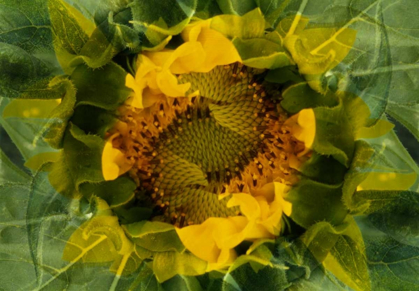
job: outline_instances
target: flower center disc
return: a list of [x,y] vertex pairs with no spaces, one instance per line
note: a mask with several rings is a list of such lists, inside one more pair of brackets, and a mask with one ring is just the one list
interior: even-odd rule
[[[178,77],[180,83],[191,83],[191,88],[187,93],[200,92],[196,97],[172,99],[167,98],[139,114],[133,113],[127,114],[128,122],[132,125],[132,119],[136,120],[130,132],[137,136],[134,140],[134,147],[138,157],[137,168],[131,171],[131,175],[135,176],[140,186],[154,203],[154,219],[170,222],[181,227],[188,224],[200,223],[211,217],[225,217],[239,214],[237,208],[228,208],[226,204],[228,199],[220,199],[218,194],[222,194],[227,190],[231,192],[250,192],[251,188],[257,188],[258,181],[265,183],[272,182],[272,172],[276,168],[274,160],[279,160],[277,156],[282,154],[286,161],[286,144],[290,148],[295,148],[290,143],[289,133],[280,130],[286,115],[279,112],[275,103],[279,98],[277,91],[268,92],[259,82],[263,71],[249,68],[237,63],[230,66],[218,67],[207,73],[189,73]],[[280,175],[287,175],[282,166]]]

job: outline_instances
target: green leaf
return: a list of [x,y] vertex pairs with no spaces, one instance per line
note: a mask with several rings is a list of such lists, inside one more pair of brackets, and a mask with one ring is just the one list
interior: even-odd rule
[[247,13],[257,7],[255,1],[253,0],[241,0],[243,1],[237,0],[216,0],[223,13],[226,14],[243,15]]
[[131,19],[132,15],[129,9],[125,9],[114,15],[110,13],[106,20],[97,27],[92,34],[89,39],[83,47],[80,53],[81,56],[77,58],[73,61],[75,64],[81,60],[85,62],[90,68],[99,68],[105,65],[111,61],[113,57],[126,48],[132,50],[132,52],[136,52],[140,50],[140,38],[138,34],[128,23]]
[[189,22],[194,13],[197,6],[197,0],[165,0],[156,5],[152,2],[146,2],[139,0],[135,0],[128,6],[131,8],[133,20],[130,22],[134,24],[134,28],[139,32],[144,33],[150,43],[154,46],[162,42],[166,36],[179,34]]
[[33,56],[21,48],[10,44],[0,42],[0,96],[3,97],[14,98],[19,97],[27,90],[31,90],[31,86],[36,88],[38,82],[47,79],[51,76],[52,72],[51,68],[35,56]]
[[250,263],[247,263],[232,271],[233,272],[228,272],[224,277],[222,289],[224,291],[254,290],[283,290],[291,285],[290,284],[287,279],[284,269],[269,267],[271,266],[265,266],[261,268],[256,272],[252,267]]
[[103,177],[101,167],[101,159],[104,142],[102,138],[92,135],[87,135],[81,130],[74,125],[71,125],[64,135],[63,149],[59,160],[52,164],[49,175],[49,181],[56,191],[66,196],[75,198],[80,197],[79,186],[85,182],[99,182],[103,181]]
[[355,144],[354,157],[351,164],[349,169],[346,174],[344,178],[343,195],[343,200],[346,206],[351,210],[355,210],[355,206],[353,205],[352,196],[354,194],[357,187],[367,176],[372,169],[375,160],[370,158],[374,155],[374,151],[369,144],[364,141],[357,141]]
[[95,106],[86,105],[76,106],[73,116],[71,118],[71,122],[84,131],[89,134],[95,134],[105,138],[106,131],[107,132],[110,130],[118,120],[115,111],[109,111],[99,108]]
[[[153,270],[156,277],[159,282],[163,282],[177,275],[195,276],[200,275],[205,273],[207,268],[207,262],[202,260],[198,258],[192,254],[186,252],[180,253],[172,251],[173,252],[159,252],[154,254],[153,263]],[[192,283],[196,286],[197,282],[196,281]]]
[[392,237],[394,239],[404,244],[419,247],[419,193],[407,191],[400,191],[399,194],[382,192],[375,193],[378,197],[379,193],[382,200],[385,196],[392,196],[383,206],[368,215],[368,218],[376,228]]
[[303,278],[293,283],[293,285],[287,290],[292,291],[304,291],[308,290],[313,291],[322,291],[326,290],[331,291],[352,291],[352,289],[347,286],[339,280],[330,272],[321,268],[317,268],[311,273],[310,278]]
[[391,116],[401,123],[412,133],[415,138],[419,141],[419,129],[418,125],[419,115],[419,103],[412,102],[408,102],[404,103],[390,100],[386,112]]
[[61,74],[61,69],[55,56],[53,45],[50,21],[48,15],[48,8],[47,1],[43,0],[23,1],[19,1],[11,2],[7,0],[2,0],[0,3],[0,42],[9,44],[20,48],[40,60],[52,70],[56,74]]
[[71,75],[71,79],[77,89],[77,106],[82,105],[90,105],[109,110],[117,109],[126,99],[131,92],[125,85],[125,78],[127,73],[118,65],[112,62],[111,62],[99,70],[95,70],[91,69],[85,65],[81,65],[76,68]]
[[94,29],[95,25],[88,20],[76,9],[62,0],[48,0],[48,5],[52,29],[54,36],[54,42],[56,46],[72,55],[78,55],[90,36]]
[[223,13],[221,11],[216,0],[198,0],[195,16],[201,19],[207,19],[212,17]]
[[330,254],[326,259],[324,263],[327,267],[329,271],[342,281],[355,290],[364,291],[371,290],[367,264],[364,255],[364,251],[358,242],[353,240],[347,236],[340,236],[332,249]]
[[[5,119],[0,115],[0,124],[7,133],[22,155],[25,161],[39,153],[55,151],[43,139],[37,138],[40,134],[46,121],[40,122],[33,122],[32,120],[12,117]],[[2,98],[0,101],[0,113],[3,113],[4,108],[12,101],[7,99]]]
[[333,92],[329,91],[325,94],[321,94],[313,90],[308,84],[303,82],[291,86],[284,90],[282,94],[283,98],[281,102],[281,106],[291,114],[295,114],[303,109],[308,108],[313,108],[321,106],[326,107],[334,107],[338,105],[339,101],[336,96]]
[[346,108],[341,102],[339,105],[332,108],[322,107],[313,108],[316,120],[316,130],[315,139],[311,149],[323,155],[332,155],[334,158],[347,167],[352,159],[354,148],[354,134],[352,124],[346,112]]
[[320,155],[314,152],[310,158],[305,162],[299,170],[300,173],[314,181],[332,185],[342,183],[344,176],[347,171],[346,167],[331,157]]
[[[36,285],[36,277],[28,245],[28,238],[26,230],[26,226],[25,209],[27,204],[29,189],[27,186],[15,184],[0,185],[0,207],[4,210],[0,212],[0,231],[2,235],[0,237],[0,279],[3,290],[17,290],[23,287],[27,289],[33,289]],[[9,270],[15,270],[12,272]]]
[[203,290],[197,278],[195,277],[178,275],[163,283],[162,285],[165,291],[176,291],[180,290],[191,291],[201,291]]
[[265,16],[265,19],[273,26],[275,26],[276,21],[283,12],[286,7],[291,3],[289,2],[294,2],[296,1],[286,0],[255,0],[255,1],[257,5]]
[[233,39],[233,43],[242,59],[244,64],[250,67],[258,68],[263,69],[274,69],[290,65],[290,60],[287,54],[282,47],[280,38],[277,42],[273,41],[267,38],[262,38],[242,39],[237,37]]
[[28,174],[24,172],[15,165],[0,148],[0,185],[2,185],[10,183],[20,183],[24,184],[27,183],[29,176]]
[[265,34],[265,20],[260,10],[259,9],[255,9],[242,16],[230,15],[220,15],[213,18],[211,22],[211,28],[220,32],[232,39],[236,37],[244,39],[259,38],[263,38]]
[[48,182],[47,172],[37,172],[32,183],[32,191],[27,186],[18,184],[9,184],[0,186],[0,208],[4,210],[0,212],[0,274],[1,288],[6,291],[27,290],[90,290],[162,290],[153,275],[149,273],[144,265],[134,273],[129,275],[118,276],[109,271],[109,264],[102,264],[90,265],[78,260],[67,262],[62,260],[63,251],[67,241],[77,228],[92,215],[90,207],[86,205],[84,200],[69,200],[52,189]]
[[75,7],[82,12],[85,17],[99,25],[106,21],[107,21],[108,17],[110,13],[114,14],[114,15],[126,9],[128,4],[132,2],[132,0],[124,0],[104,1],[98,2],[94,0],[69,0],[68,3]]
[[[5,109],[3,115],[7,120],[0,119],[3,126],[17,146],[26,160],[36,154],[51,150],[48,146],[44,145],[42,138],[53,148],[60,148],[63,135],[66,128],[68,119],[72,116],[75,100],[75,90],[71,82],[65,76],[57,76],[47,83],[45,88],[39,89],[45,97],[59,98],[63,100],[31,100],[27,102],[20,100],[13,100]],[[29,96],[34,98],[41,97],[35,94]]]
[[354,290],[364,291],[371,290],[370,281],[367,264],[365,253],[365,247],[361,232],[352,216],[346,219],[347,226],[342,231],[332,249],[323,262],[323,266],[337,277],[341,281]]
[[354,215],[366,214],[365,215],[373,213],[380,210],[388,204],[391,203],[398,198],[402,191],[387,191],[369,190],[364,191],[358,191],[354,193],[352,197],[353,209],[357,209]]
[[129,235],[136,244],[150,251],[157,252],[162,252],[173,251],[182,252],[185,248],[179,238],[177,234],[173,225],[166,223],[155,221],[142,221],[136,223],[125,225],[123,226],[128,235]]
[[327,221],[334,225],[339,225],[348,213],[341,200],[342,196],[342,185],[330,185],[324,184],[307,179],[301,179],[290,191],[286,198],[293,204],[291,218],[298,224],[306,228],[319,221]]
[[74,107],[76,102],[76,90],[73,85],[71,81],[64,77],[55,77],[51,82],[49,86],[60,92],[63,91],[62,99],[60,104],[53,110],[48,118],[48,120],[41,133],[46,141],[54,148],[61,148],[63,139],[64,133],[67,127],[68,121],[71,117],[74,111]]
[[360,226],[366,247],[366,253],[371,281],[371,290],[406,291],[415,290],[419,288],[418,272],[419,268],[419,248],[415,246],[406,245],[377,229],[370,223],[366,217],[357,217],[357,222]]
[[115,180],[111,181],[106,181],[99,183],[95,184],[89,183],[85,183],[80,185],[80,191],[84,197],[88,198],[89,200],[96,196],[101,198],[107,202],[111,209],[124,205],[131,201],[135,197],[134,192],[137,186],[130,178],[124,177],[120,177]]
[[33,260],[38,283],[42,280],[44,270],[40,267],[42,264],[42,253],[37,251],[43,247],[39,245],[40,238],[42,235],[41,227],[43,223],[48,217],[65,218],[66,206],[69,202],[47,184],[43,184],[46,179],[46,174],[41,172],[37,172],[31,184],[28,204],[26,218],[28,225],[27,224],[28,239],[31,255]]
[[273,83],[284,84],[289,83],[287,82],[298,83],[304,82],[304,81],[303,77],[299,75],[298,70],[295,66],[286,66],[288,67],[284,67],[272,70],[269,71],[265,78],[265,81]]

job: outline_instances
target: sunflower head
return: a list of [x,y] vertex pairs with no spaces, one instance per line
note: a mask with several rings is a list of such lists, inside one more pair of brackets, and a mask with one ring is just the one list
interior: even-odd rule
[[[354,217],[385,208],[375,197],[377,190],[393,190],[384,194],[392,199],[415,183],[417,175],[408,171],[393,171],[374,142],[388,135],[394,125],[370,112],[375,108],[356,95],[348,83],[349,67],[345,64],[357,39],[357,32],[348,26],[320,25],[299,13],[278,17],[276,12],[267,15],[265,9],[257,8],[246,13],[234,10],[235,4],[219,6],[232,13],[223,15],[215,8],[213,17],[193,13],[198,7],[177,3],[175,16],[166,19],[154,14],[152,5],[136,0],[129,6],[136,21],[118,24],[126,15],[109,13],[108,22],[97,26],[61,0],[50,0],[51,18],[57,18],[58,11],[67,11],[80,38],[68,40],[59,21],[54,20],[54,46],[58,62],[69,77],[60,76],[37,83],[30,90],[42,88],[51,99],[37,107],[30,102],[15,100],[6,107],[3,117],[20,115],[26,118],[50,117],[35,139],[48,141],[57,151],[40,153],[27,162],[27,167],[48,172],[49,181],[56,191],[71,199],[72,212],[82,223],[66,241],[62,257],[72,265],[78,262],[108,266],[118,280],[122,278],[155,276],[159,284],[188,277],[196,287],[207,280],[223,278],[223,286],[239,286],[236,280],[264,274],[290,287],[294,277],[305,272],[307,278],[321,264],[325,271],[355,290],[370,290],[363,239]],[[116,32],[111,41],[105,34],[110,31]],[[128,49],[122,52],[121,43]]]

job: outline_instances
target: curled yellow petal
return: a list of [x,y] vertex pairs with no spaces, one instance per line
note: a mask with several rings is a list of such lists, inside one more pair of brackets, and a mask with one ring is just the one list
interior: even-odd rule
[[111,136],[105,144],[104,149],[102,155],[102,173],[106,181],[113,180],[117,178],[121,175],[127,172],[132,167],[132,163],[128,162],[124,154],[119,150],[113,147],[113,140],[121,135],[120,133],[116,133]]
[[166,71],[168,70],[160,72],[157,76],[157,82],[158,86],[162,92],[164,94],[171,97],[178,97],[185,96],[186,92],[190,87],[190,83],[182,84],[178,84],[178,81],[176,77],[168,71]]
[[205,57],[202,57],[203,63],[193,71],[197,72],[208,72],[217,66],[221,65],[225,65],[241,61],[241,59],[233,43],[221,33],[210,28],[210,21],[199,21],[189,26],[181,36],[186,40],[199,42],[205,53]]
[[[284,45],[291,54],[299,69],[302,74],[311,75],[323,74],[337,65],[347,56],[355,41],[356,37],[356,31],[349,28],[328,28],[324,27],[320,28],[302,29],[306,24],[305,19],[300,26],[294,30],[290,27],[288,22],[281,24],[281,22],[278,30],[285,36]],[[286,35],[284,31],[289,29]]]
[[407,190],[414,184],[417,179],[417,174],[413,172],[414,173],[387,173],[371,172],[367,177],[357,188],[358,191],[363,190],[391,190],[398,191]]
[[63,259],[74,263],[78,261],[99,263],[104,262],[109,262],[117,260],[121,258],[121,256],[128,256],[133,252],[134,248],[133,244],[126,236],[120,225],[117,216],[112,216],[112,212],[108,212],[102,207],[108,205],[102,200],[97,198],[99,206],[101,204],[102,210],[97,211],[99,214],[81,225],[70,237],[64,249],[63,255]]
[[305,143],[306,150],[298,154],[299,157],[307,153],[308,149],[311,149],[315,139],[316,131],[316,123],[315,114],[313,109],[303,109],[298,113],[290,117],[285,123],[290,129],[295,138]]
[[234,249],[237,245],[246,240],[251,240],[265,238],[272,238],[280,234],[282,214],[290,215],[292,207],[291,203],[283,199],[288,191],[288,187],[281,183],[271,183],[266,185],[259,191],[255,195],[242,193],[232,194],[226,206],[231,207],[239,206],[242,215],[224,218],[214,217],[208,219],[201,224],[197,225],[192,225],[176,230],[182,242],[188,250],[198,257],[209,263],[209,269],[215,269],[227,266],[231,264],[236,255]]

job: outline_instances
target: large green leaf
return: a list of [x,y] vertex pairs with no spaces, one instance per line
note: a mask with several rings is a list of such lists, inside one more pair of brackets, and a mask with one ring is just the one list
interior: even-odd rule
[[419,193],[407,191],[403,191],[392,199],[388,200],[386,204],[370,214],[368,217],[372,224],[378,229],[389,235],[394,239],[404,244],[419,247]]
[[[53,72],[57,74],[61,74],[61,69],[57,61],[53,48],[52,36],[48,11],[47,1],[43,0],[23,1],[16,1],[0,0],[0,42],[9,44],[17,47],[25,51],[32,56],[38,59],[46,65]],[[25,72],[14,72],[22,74]]]
[[56,191],[68,197],[77,198],[81,196],[79,189],[80,184],[87,182],[99,182],[104,181],[101,168],[101,159],[104,142],[103,138],[93,135],[88,135],[74,125],[71,125],[64,135],[64,146],[62,150],[58,161],[52,164],[49,175],[49,181]]
[[0,185],[3,185],[9,183],[20,183],[24,184],[28,182],[29,175],[20,169],[12,162],[10,160],[7,156],[2,150],[0,147]]
[[0,97],[18,97],[27,90],[31,90],[31,87],[38,87],[37,83],[50,77],[53,71],[43,62],[20,47],[6,43],[0,42]]
[[99,25],[106,21],[110,13],[116,14],[120,12],[126,8],[128,4],[132,2],[132,0],[118,0],[114,1],[108,0],[98,2],[94,0],[69,0],[65,1],[71,4],[78,9],[83,13],[85,17]]
[[153,252],[168,252],[170,251],[183,252],[185,248],[179,238],[173,225],[157,221],[142,221],[123,226],[124,228],[133,241],[141,247]]
[[149,43],[153,46],[160,44],[168,36],[179,34],[188,23],[191,18],[194,14],[197,6],[197,0],[161,0],[157,6],[154,2],[147,1],[135,0],[128,6],[131,8],[132,12],[134,28],[145,35]]
[[291,218],[300,225],[307,228],[319,221],[326,221],[336,225],[341,224],[347,213],[347,211],[342,202],[342,187],[340,184],[334,185],[329,185],[313,181],[309,179],[301,179],[290,191],[287,198],[293,205]]
[[228,14],[243,15],[257,7],[255,1],[253,0],[216,0],[219,6],[224,14]]
[[11,100],[4,98],[0,99],[0,100],[0,124],[7,133],[12,141],[16,146],[22,155],[22,157],[26,160],[40,153],[49,152],[53,150],[49,144],[41,138],[37,138],[39,134],[43,130],[45,123],[45,119],[40,122],[34,122],[29,119],[23,119],[19,117],[13,117],[3,118],[2,115],[4,108],[9,104]]
[[118,65],[112,62],[108,64],[99,70],[94,70],[83,64],[77,67],[72,73],[71,78],[77,90],[77,105],[90,105],[109,110],[115,110],[124,102],[130,93],[132,91],[125,86],[125,78],[127,73]]
[[418,275],[419,265],[419,247],[404,244],[376,228],[370,223],[366,217],[358,217],[356,222],[360,225],[366,248],[366,253],[371,281],[371,290],[404,291],[417,290],[419,287]]

